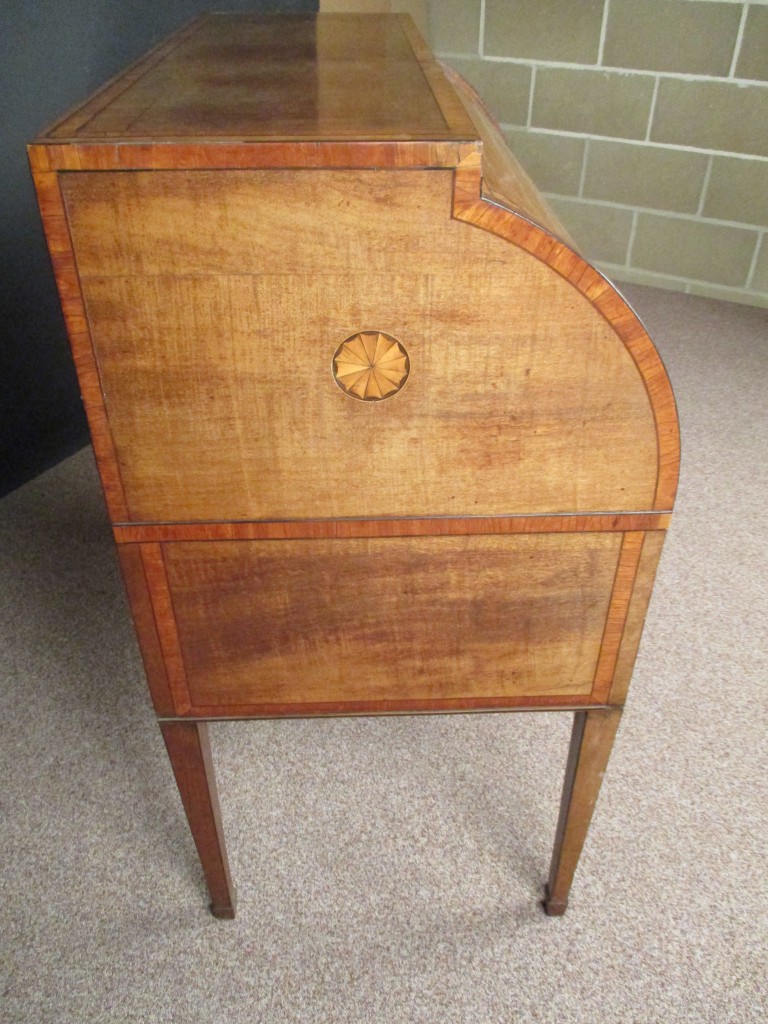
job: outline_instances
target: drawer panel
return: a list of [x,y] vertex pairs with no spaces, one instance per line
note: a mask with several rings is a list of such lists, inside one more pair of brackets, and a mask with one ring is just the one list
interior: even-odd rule
[[[600,313],[559,274],[498,237],[451,218],[451,172],[200,171],[67,175],[63,187],[98,369],[131,521],[143,522],[631,511],[653,508],[658,458],[655,426],[648,394],[631,355]],[[335,353],[358,332],[382,332],[400,343],[410,362],[403,388],[379,400],[359,401],[334,380]]]
[[586,534],[266,541],[180,542],[163,545],[163,556],[191,707],[293,705],[348,702],[441,700],[589,695],[592,688],[622,541],[620,533]]

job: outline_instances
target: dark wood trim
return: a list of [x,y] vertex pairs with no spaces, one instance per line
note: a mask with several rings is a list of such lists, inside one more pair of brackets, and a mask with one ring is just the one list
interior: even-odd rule
[[656,532],[645,535],[629,606],[614,670],[612,686],[607,701],[610,705],[620,705],[625,701],[641,637],[655,577],[666,533]]

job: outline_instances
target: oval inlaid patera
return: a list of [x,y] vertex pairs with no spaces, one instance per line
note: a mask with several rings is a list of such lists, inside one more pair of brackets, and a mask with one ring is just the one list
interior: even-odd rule
[[407,352],[399,341],[386,333],[375,331],[362,331],[346,339],[336,351],[333,361],[333,376],[340,388],[351,397],[362,401],[373,402],[391,397],[403,387],[410,371],[410,362]]

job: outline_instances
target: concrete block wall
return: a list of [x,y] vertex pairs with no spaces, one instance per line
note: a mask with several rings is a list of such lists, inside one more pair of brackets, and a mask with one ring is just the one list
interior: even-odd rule
[[768,307],[768,0],[752,3],[697,0],[474,0],[428,0],[432,48],[476,87],[501,122],[512,148],[588,256],[611,277]]

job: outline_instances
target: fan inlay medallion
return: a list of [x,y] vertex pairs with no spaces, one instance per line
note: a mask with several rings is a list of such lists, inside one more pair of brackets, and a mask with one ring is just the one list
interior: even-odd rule
[[338,347],[333,360],[333,374],[338,385],[349,396],[362,401],[372,402],[391,397],[403,387],[410,370],[410,363],[406,350],[395,338],[382,332],[372,331],[362,331],[348,338]]

